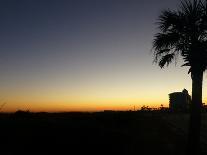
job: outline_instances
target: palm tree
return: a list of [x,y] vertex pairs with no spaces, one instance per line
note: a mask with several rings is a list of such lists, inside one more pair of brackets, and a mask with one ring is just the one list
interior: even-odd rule
[[183,0],[177,10],[163,10],[157,21],[159,33],[155,34],[153,44],[154,58],[154,62],[159,64],[158,65],[162,68],[169,65],[172,61],[177,59],[177,56],[181,56],[185,63],[181,66],[187,66],[190,68],[188,73],[192,74],[191,75],[192,83],[192,102],[190,110],[189,134],[188,139],[188,154],[197,154],[199,150],[200,136],[201,117],[202,97],[202,88],[203,74],[207,67],[207,4],[206,0]]

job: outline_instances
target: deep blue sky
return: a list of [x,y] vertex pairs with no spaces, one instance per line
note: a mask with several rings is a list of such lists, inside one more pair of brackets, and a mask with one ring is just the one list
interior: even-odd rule
[[24,108],[29,102],[31,110],[40,109],[45,110],[45,106],[53,110],[63,107],[67,110],[80,109],[95,109],[95,107],[106,108],[111,108],[129,107],[133,104],[140,106],[144,104],[155,105],[163,103],[167,105],[168,100],[167,95],[172,91],[179,91],[186,87],[190,92],[191,86],[190,79],[186,69],[173,66],[165,70],[160,70],[157,66],[152,64],[152,55],[150,52],[152,45],[153,35],[157,32],[155,23],[161,10],[169,8],[175,9],[179,4],[179,0],[0,0],[0,60],[0,94],[3,102],[8,102],[6,109],[13,109]]

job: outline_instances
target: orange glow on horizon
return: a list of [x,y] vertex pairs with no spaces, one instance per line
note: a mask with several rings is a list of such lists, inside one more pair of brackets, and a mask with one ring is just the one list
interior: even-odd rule
[[[116,111],[118,110],[125,111],[130,110],[134,110],[134,105],[137,111],[139,109],[143,106],[148,106],[152,108],[155,108],[160,107],[161,103],[164,107],[168,107],[169,102],[168,98],[168,94],[166,94],[164,98],[156,98],[153,96],[149,99],[143,97],[143,100],[134,98],[133,99],[124,97],[120,97],[119,99],[109,98],[88,98],[76,99],[74,98],[70,100],[62,101],[58,101],[58,99],[51,101],[44,100],[42,99],[30,101],[25,99],[18,98],[19,100],[21,99],[21,101],[16,102],[17,99],[15,99],[8,101],[1,111],[4,112],[13,112],[19,110],[28,110],[34,112],[38,112],[42,111],[49,112],[60,112],[81,111],[86,111],[91,112],[95,111],[112,110]],[[207,100],[205,96],[202,102],[206,103]]]
[[19,110],[28,110],[32,112],[38,112],[42,111],[47,112],[61,112],[80,111],[86,111],[90,112],[97,111],[109,110],[120,111],[134,110],[134,105],[137,111],[139,109],[143,106],[155,107],[159,107],[162,103],[166,108],[168,106],[168,102],[164,101],[162,102],[156,101],[152,102],[142,101],[142,102],[134,100],[125,100],[119,101],[121,100],[116,100],[106,101],[103,100],[98,102],[93,101],[89,102],[62,102],[19,102],[7,103],[3,109],[1,110],[4,112],[13,112]]

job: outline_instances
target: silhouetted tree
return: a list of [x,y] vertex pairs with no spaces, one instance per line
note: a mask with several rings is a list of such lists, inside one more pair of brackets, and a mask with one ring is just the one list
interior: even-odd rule
[[165,65],[167,66],[174,60],[176,60],[177,56],[181,56],[185,62],[182,66],[190,66],[189,73],[191,74],[192,84],[192,103],[191,107],[189,128],[188,147],[188,154],[197,154],[199,150],[200,136],[201,117],[202,95],[202,89],[203,73],[207,67],[207,4],[206,0],[183,0],[177,10],[166,10],[162,11],[159,17],[157,22],[159,31],[154,37],[153,47],[154,55],[154,60],[162,69]]

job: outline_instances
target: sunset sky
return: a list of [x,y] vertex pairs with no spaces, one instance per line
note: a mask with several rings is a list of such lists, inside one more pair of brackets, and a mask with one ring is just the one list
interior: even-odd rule
[[[108,109],[119,110],[131,110],[135,105],[137,109],[143,105],[153,106],[168,105],[168,94],[174,91],[181,91],[185,87],[191,94],[191,82],[190,75],[187,74],[188,68],[181,67],[182,60],[178,60],[177,64],[173,63],[168,68],[160,69],[157,65],[152,63],[153,57],[151,52],[153,36],[157,31],[155,22],[161,10],[168,8],[175,8],[179,5],[179,0],[0,0],[0,7],[0,105],[7,103],[1,111],[15,111],[19,109],[34,111],[92,111]],[[206,81],[207,77],[205,73],[204,77],[203,94],[203,101],[205,102],[207,98],[207,86]]]

